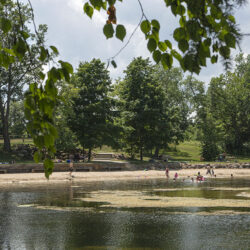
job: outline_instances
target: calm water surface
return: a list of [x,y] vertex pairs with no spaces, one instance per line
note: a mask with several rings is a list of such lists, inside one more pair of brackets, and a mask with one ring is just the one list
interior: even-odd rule
[[[235,179],[233,180],[212,180],[202,183],[197,183],[177,181],[177,182],[162,180],[144,180],[117,182],[102,182],[85,184],[74,182],[61,185],[35,186],[17,186],[0,188],[0,249],[111,249],[250,249],[250,180],[244,179]],[[244,202],[245,206],[233,207],[220,206],[212,207],[172,207],[167,205],[159,207],[152,205],[154,201],[165,199],[174,199],[175,197],[184,199],[202,198],[216,201],[233,200]],[[108,201],[90,200],[93,194],[101,195],[108,194],[128,195],[142,197],[147,197],[148,207],[127,205],[113,206],[113,200]]]

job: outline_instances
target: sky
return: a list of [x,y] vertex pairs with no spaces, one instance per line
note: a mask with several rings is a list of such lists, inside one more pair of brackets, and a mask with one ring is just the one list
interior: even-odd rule
[[[108,17],[105,11],[97,12],[96,10],[91,20],[83,11],[83,6],[86,1],[82,0],[31,0],[34,11],[36,24],[48,24],[48,32],[46,38],[47,45],[53,45],[57,47],[60,53],[59,59],[70,62],[76,69],[80,62],[89,61],[94,58],[100,58],[103,62],[107,62],[107,59],[115,55],[125,44],[130,35],[138,24],[141,17],[141,11],[137,0],[125,0],[121,3],[118,1],[116,5],[117,23],[125,26],[127,30],[127,35],[123,42],[115,38],[107,40],[102,31],[104,25]],[[139,28],[127,46],[115,59],[118,67],[116,69],[111,66],[109,68],[111,77],[115,79],[119,77],[123,77],[123,72],[131,61],[136,57],[141,56],[144,58],[148,57],[153,61],[151,55],[148,51],[146,42],[143,34]],[[149,20],[154,19],[159,20],[161,24],[160,39],[163,40],[168,39],[173,42],[172,35],[178,21],[166,7],[163,0],[141,0],[146,15]],[[244,34],[250,33],[250,3],[246,5],[238,8],[235,13],[236,21]],[[210,79],[224,73],[223,65],[220,62],[213,65],[208,63],[206,68],[203,68],[200,74],[194,77],[209,84]],[[241,46],[242,53],[250,54],[250,36],[245,36],[242,41]],[[239,47],[231,53],[235,55],[240,52]],[[178,67],[178,64],[173,65]]]

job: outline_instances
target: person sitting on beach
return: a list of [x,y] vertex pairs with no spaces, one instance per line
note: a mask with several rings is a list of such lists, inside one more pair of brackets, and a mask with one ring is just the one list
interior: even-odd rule
[[204,179],[202,175],[201,176],[200,172],[198,172],[197,179],[197,181],[203,181]]

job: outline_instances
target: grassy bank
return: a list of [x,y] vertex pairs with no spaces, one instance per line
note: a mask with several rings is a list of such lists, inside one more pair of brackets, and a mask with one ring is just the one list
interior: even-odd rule
[[[186,141],[177,145],[170,145],[169,149],[163,152],[160,152],[161,154],[168,155],[170,160],[173,161],[192,162],[196,163],[200,162],[200,151],[201,153],[200,143],[197,141]],[[232,162],[250,162],[250,156],[247,157],[243,156],[227,156],[227,161]],[[120,151],[121,150],[116,151],[109,147],[105,146],[101,147],[103,148],[97,148],[93,151],[96,153],[108,153],[112,152],[120,154],[124,153],[126,155],[124,152]],[[11,139],[11,143],[12,145],[21,144],[33,144],[32,139],[28,138],[24,139]],[[14,156],[10,153],[10,154],[3,153],[1,149],[0,152],[0,162],[8,162],[12,160]],[[30,161],[25,161],[21,159],[18,159],[18,157],[15,157],[14,161],[19,162],[32,162]],[[144,158],[144,163],[145,161],[147,162],[151,157],[150,155],[146,155]],[[3,140],[0,140],[0,149],[2,148],[3,144]],[[138,155],[134,161],[139,163],[139,156]]]

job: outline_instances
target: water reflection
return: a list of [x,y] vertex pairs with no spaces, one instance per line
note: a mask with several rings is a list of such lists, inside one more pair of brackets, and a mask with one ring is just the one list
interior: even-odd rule
[[[202,197],[208,199],[212,198],[216,200],[222,199],[240,199],[236,196],[240,189],[247,193],[250,182],[247,180],[230,182],[226,180],[195,184],[176,182],[172,182],[144,180],[135,182],[115,182],[88,184],[75,183],[59,186],[11,188],[3,188],[0,193],[0,249],[84,249],[131,249],[243,249],[247,249],[250,244],[250,219],[248,207],[241,207],[247,214],[216,214],[209,215],[200,213],[212,208],[190,207],[186,208],[134,207],[121,207],[105,208],[103,202],[87,203],[79,198],[89,198],[95,192],[120,193],[128,191],[149,194],[153,199],[155,195],[168,198],[174,194],[178,197]],[[35,207],[24,207],[17,205],[37,204],[47,209],[39,209]],[[83,212],[72,208],[80,208],[84,206],[94,208]],[[225,210],[240,211],[235,208],[224,207]],[[61,210],[53,210],[54,207],[61,208]],[[250,202],[246,198],[244,202]]]

